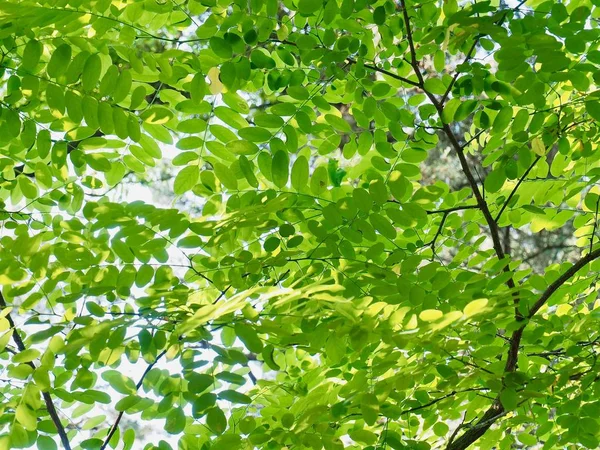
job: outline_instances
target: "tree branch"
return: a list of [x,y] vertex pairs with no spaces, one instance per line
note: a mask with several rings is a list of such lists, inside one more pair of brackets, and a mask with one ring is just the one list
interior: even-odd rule
[[405,0],[400,0],[401,5],[404,19],[407,38],[409,45],[410,52],[411,58],[411,65],[419,81],[419,86],[423,88],[424,80],[419,67],[416,55],[416,52],[412,35],[412,30],[410,24],[410,20],[406,6]]
[[[452,89],[459,76],[460,72],[459,73],[457,69],[452,79],[445,92],[440,99],[440,103],[443,104],[446,100]],[[463,61],[460,65],[466,64],[471,58],[479,41],[480,35],[478,35],[475,39],[471,47],[466,54]]]
[[[459,161],[475,197],[477,204],[489,226],[495,252],[500,260],[504,259],[505,255],[501,243],[496,222],[495,222],[485,201],[480,191],[477,183],[468,165],[463,149],[455,135],[448,124],[444,123],[442,119],[443,108],[435,96],[428,91],[424,89],[424,92],[430,100],[436,109],[442,123],[442,129],[447,136],[459,159]],[[413,59],[413,68],[418,73],[418,77],[422,86],[424,82],[419,70],[416,58],[416,53],[412,39],[412,35],[407,8],[404,0],[400,0],[403,11],[411,55]],[[512,277],[507,283],[512,290],[515,286]]]
[[[498,397],[487,411],[479,422],[472,428],[467,431],[457,440],[447,446],[447,450],[463,450],[481,437],[493,424],[498,418],[503,416],[506,412]],[[527,319],[531,319],[545,304],[552,295],[573,276],[586,265],[600,256],[600,248],[583,257],[576,262],[551,284],[548,287],[534,304],[527,315]],[[517,361],[520,344],[524,330],[528,322],[526,322],[512,334],[505,368],[505,372],[511,372],[515,370]]]
[[437,403],[453,396],[457,394],[469,392],[480,391],[486,391],[490,389],[484,387],[482,388],[469,388],[462,390],[456,390],[435,399],[429,402],[422,405],[404,410],[399,413],[402,415],[424,409]]
[[530,319],[539,311],[553,294],[577,272],[586,265],[600,256],[600,247],[580,259],[576,262],[558,278],[554,282],[550,284],[540,297],[531,308],[528,314],[527,318]]
[[[119,424],[124,414],[124,411],[120,411],[118,415],[106,438],[104,442],[100,448],[100,450],[105,450],[111,439],[116,432]],[[144,372],[136,385],[136,391],[139,390],[142,385],[143,381],[147,375],[157,363],[167,352],[166,348],[161,353],[157,355],[154,361],[147,366]]]
[[444,209],[436,210],[430,210],[426,211],[428,215],[435,214],[443,213],[444,214],[457,211],[469,209],[477,209],[480,207],[477,205],[464,205],[462,206],[458,206]]
[[[475,39],[472,45],[465,55],[465,58],[461,64],[462,65],[466,64],[472,57],[481,37],[483,37],[483,34],[480,34],[475,37]],[[460,72],[456,71],[447,89],[441,98],[440,103],[443,104],[446,100],[459,76]],[[516,7],[506,10],[500,19],[496,23],[497,27],[498,26],[502,25],[506,18],[509,12],[518,10],[527,0],[522,0]]]
[[[498,226],[492,215],[467,162],[463,149],[449,124],[443,121],[443,106],[432,93],[425,89],[423,77],[420,72],[416,58],[416,51],[414,45],[408,12],[405,0],[400,0],[404,18],[407,38],[409,45],[413,69],[416,73],[422,89],[436,109],[441,122],[443,131],[448,138],[459,159],[462,170],[467,178],[478,206],[482,213],[489,228],[494,250],[499,260],[504,260],[506,255],[501,242]],[[506,413],[504,408],[498,397],[497,397],[478,423],[448,445],[447,450],[462,450],[466,448],[485,434],[495,421]],[[505,374],[514,371],[516,367],[518,352],[525,324],[512,333],[505,368]],[[519,300],[514,280],[511,276],[506,282],[507,287],[513,292],[515,308],[515,318],[518,322],[525,320],[518,308]],[[510,268],[506,264],[503,271],[510,272]]]
[[497,224],[501,216],[504,211],[509,204],[511,200],[524,180],[526,178],[533,168],[541,158],[541,156],[537,156],[535,159],[525,172],[518,181],[501,208],[494,220]]
[[436,233],[433,238],[427,245],[430,246],[433,254],[432,258],[434,258],[436,254],[435,251],[435,244],[437,240],[441,234],[442,233],[445,222],[449,213],[448,212],[444,212],[438,228]]
[[[409,79],[393,73],[384,69],[378,67],[374,65],[367,64],[363,64],[365,68],[367,68],[386,75],[392,78],[396,79],[405,83],[417,87],[421,87],[420,83],[413,81]],[[356,64],[358,62],[351,58],[347,58],[347,61],[352,64]]]
[[[65,450],[71,450],[71,448],[68,437],[59,417],[51,396],[50,396],[49,392],[42,391],[42,395],[47,409],[52,421],[54,424],[63,446]],[[20,353],[26,350],[24,343],[20,336],[10,313],[4,315],[12,329],[12,337]],[[5,308],[7,307],[6,301],[0,291],[0,307]],[[32,361],[25,363],[35,370],[36,366]]]

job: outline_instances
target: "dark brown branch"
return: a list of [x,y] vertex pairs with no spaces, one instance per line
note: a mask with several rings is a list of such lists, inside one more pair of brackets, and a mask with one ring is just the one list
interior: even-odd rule
[[529,312],[527,318],[530,319],[538,312],[555,292],[583,267],[600,256],[600,248],[589,253],[580,259],[575,263],[558,278],[552,283],[548,287],[532,307]]
[[[466,159],[463,149],[450,126],[442,121],[443,107],[433,94],[424,89],[424,92],[435,107],[442,122],[442,129],[447,136],[459,159],[459,161],[475,197],[478,207],[482,212],[489,227],[494,249],[497,255],[500,260],[504,259],[505,255],[501,243],[497,226],[483,197]],[[403,11],[405,21],[405,25],[411,54],[413,69],[416,71],[422,87],[424,82],[416,60],[416,51],[414,46],[408,13],[404,0],[400,0]],[[506,284],[512,289],[515,287],[514,282],[511,278]],[[506,266],[505,270],[509,270]]]
[[456,428],[452,434],[449,439],[448,444],[449,445],[453,442],[455,438],[458,433],[464,426],[466,418],[466,411],[461,422]]
[[[370,69],[388,76],[392,78],[396,79],[405,83],[416,87],[420,87],[421,85],[420,83],[413,81],[409,79],[393,73],[384,69],[378,67],[374,65],[364,64],[364,67]],[[347,58],[347,61],[352,64],[356,64],[358,62],[351,58]]]
[[406,7],[405,0],[401,0],[400,3],[401,3],[407,40],[408,40],[411,58],[410,63],[419,81],[419,86],[423,88],[424,80],[418,65],[418,61],[416,56],[416,52],[412,35],[412,30],[410,24],[410,20],[407,8]]
[[469,209],[479,209],[479,205],[464,205],[462,206],[458,206],[444,209],[436,210],[430,210],[426,211],[428,215],[441,213],[446,214],[452,212]]
[[[480,438],[493,424],[498,418],[503,416],[506,412],[498,397],[486,412],[480,421],[472,428],[466,431],[459,439],[448,445],[447,450],[463,450]],[[576,262],[557,279],[549,285],[532,307],[527,315],[527,319],[531,319],[545,304],[552,295],[573,276],[586,265],[600,256],[600,248],[594,251],[589,253]],[[517,361],[520,344],[524,330],[528,322],[524,322],[522,326],[513,333],[510,340],[510,345],[504,372],[511,372],[515,370]]]
[[[503,260],[506,256],[501,243],[498,225],[494,219],[467,162],[463,149],[449,124],[443,122],[443,106],[434,95],[424,88],[423,77],[419,69],[411,29],[408,11],[404,0],[400,0],[405,22],[406,33],[411,55],[413,70],[417,73],[421,87],[438,112],[443,129],[458,157],[462,169],[468,181],[478,205],[490,230],[494,250],[499,260]],[[448,445],[447,450],[463,450],[479,439],[492,425],[498,418],[503,416],[506,412],[498,397],[492,404],[477,424],[463,433],[458,439]],[[515,371],[519,347],[524,327],[524,325],[512,333],[505,369],[506,373]],[[513,293],[515,308],[515,317],[516,321],[522,321],[523,317],[518,308],[519,300],[514,281],[511,276],[505,283]],[[505,264],[504,271],[509,272],[510,268]]]
[[[50,417],[56,428],[62,444],[65,450],[72,450],[64,427],[61,422],[49,392],[42,391],[43,398]],[[4,315],[12,329],[12,336],[19,352],[25,351],[26,347],[20,335],[10,314],[10,313]],[[4,308],[8,307],[1,292],[0,293],[0,307]],[[25,363],[35,370],[36,366],[32,361]]]
[[[114,434],[116,433],[119,424],[124,414],[124,411],[120,411],[118,415],[106,438],[104,442],[100,448],[100,450],[105,450]],[[144,372],[136,385],[136,391],[139,390],[142,385],[143,381],[148,374],[157,363],[167,352],[166,348],[159,354],[157,356],[154,361],[147,366]]]
[[456,390],[442,396],[422,405],[405,410],[401,411],[400,415],[402,415],[424,409],[435,404],[453,396],[457,394],[468,392],[479,391],[489,390],[489,388],[467,388],[467,389],[456,391]]
[[600,197],[599,197],[596,202],[594,219],[594,223],[592,233],[590,239],[590,244],[589,249],[590,253],[593,250],[594,238],[596,234],[597,227],[598,221],[598,212],[600,201]]
[[[463,61],[461,65],[465,64],[472,58],[476,48],[479,42],[480,38],[484,36],[482,33],[476,36],[472,45],[465,55],[465,59]],[[443,104],[446,100],[458,78],[460,73],[456,71],[446,91],[441,98],[440,103]],[[494,23],[498,26],[501,26],[504,22],[509,12],[518,10],[527,0],[522,0],[516,7],[506,10],[500,19]]]
[[435,257],[435,244],[437,240],[441,234],[442,233],[445,222],[449,213],[448,212],[444,212],[441,220],[436,233],[433,238],[427,245],[430,246],[433,253],[433,257],[431,258]]

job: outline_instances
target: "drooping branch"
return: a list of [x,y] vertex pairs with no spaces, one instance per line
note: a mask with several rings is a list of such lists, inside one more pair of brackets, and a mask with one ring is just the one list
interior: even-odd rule
[[[49,392],[46,391],[42,391],[42,396],[51,419],[57,430],[58,435],[65,450],[71,450],[71,448],[66,431],[61,422],[51,396]],[[12,337],[19,351],[20,352],[26,351],[26,347],[9,312],[5,316],[12,330]],[[0,291],[0,307],[5,308],[7,307],[6,301]],[[35,370],[36,368],[35,364],[31,361],[25,363]]]
[[433,255],[434,258],[435,256],[435,244],[437,240],[442,233],[444,226],[445,223],[449,213],[445,212],[443,215],[437,230],[436,233],[433,238],[428,244],[431,248]]
[[481,387],[483,388],[469,388],[461,390],[454,390],[449,393],[428,402],[422,405],[404,410],[399,413],[402,415],[418,411],[427,408],[448,398],[450,398],[458,394],[469,392],[473,392],[486,391],[491,388]]

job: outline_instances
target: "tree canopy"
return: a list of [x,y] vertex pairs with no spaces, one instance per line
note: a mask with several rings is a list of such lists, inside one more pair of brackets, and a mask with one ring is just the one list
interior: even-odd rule
[[[329,449],[599,448],[600,390],[596,349],[600,344],[599,279],[600,132],[600,0],[524,1],[426,0],[7,0],[0,2],[0,221],[0,449]],[[143,189],[142,200],[132,200],[130,190]],[[139,429],[146,420],[153,427],[150,434]]]

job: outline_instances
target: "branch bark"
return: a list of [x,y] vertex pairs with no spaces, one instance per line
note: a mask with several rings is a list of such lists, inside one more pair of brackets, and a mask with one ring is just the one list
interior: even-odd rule
[[[51,419],[55,426],[62,444],[65,450],[71,450],[71,448],[66,431],[61,422],[51,396],[49,392],[42,391],[42,396]],[[25,351],[26,347],[18,332],[10,313],[4,315],[12,329],[12,337],[16,345],[19,352]],[[6,301],[0,291],[0,307],[5,308],[7,307]],[[25,363],[35,370],[36,368],[35,364],[32,361]]]

